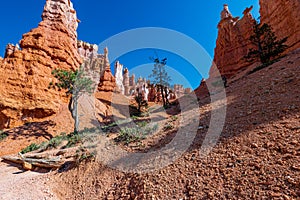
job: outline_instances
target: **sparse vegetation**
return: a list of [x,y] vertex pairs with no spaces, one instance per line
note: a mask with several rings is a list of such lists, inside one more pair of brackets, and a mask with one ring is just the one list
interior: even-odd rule
[[115,139],[116,142],[120,143],[124,142],[127,146],[130,143],[135,142],[139,142],[144,139],[146,138],[146,136],[154,132],[158,129],[158,125],[156,124],[152,126],[151,126],[146,122],[140,122],[134,127],[127,127],[121,128],[119,132],[119,136],[116,138]]
[[148,125],[148,122],[146,121],[143,121],[135,123],[138,125],[136,126],[143,127],[144,127]]
[[42,142],[41,144],[37,144],[33,143],[28,146],[21,151],[20,153],[24,154],[32,151],[37,150],[45,151],[45,150],[59,147],[59,145],[61,145],[63,141],[67,141],[67,144],[62,148],[68,148],[72,147],[81,142],[83,137],[83,133],[77,134],[72,133],[67,135],[65,134],[67,133],[63,133],[58,136],[52,138],[48,141]]
[[94,152],[90,153],[88,152],[84,152],[80,154],[78,161],[81,162],[85,160],[91,160],[95,159],[96,155],[96,153]]
[[9,135],[1,130],[0,131],[0,141],[4,140],[4,139]]
[[19,153],[23,154],[34,151],[35,150],[39,149],[40,146],[38,144],[34,143],[31,144],[25,148],[21,150],[21,152]]
[[178,120],[178,116],[175,115],[171,117],[171,121],[177,121]]
[[167,123],[164,127],[163,130],[165,131],[173,129],[174,127],[171,123]]

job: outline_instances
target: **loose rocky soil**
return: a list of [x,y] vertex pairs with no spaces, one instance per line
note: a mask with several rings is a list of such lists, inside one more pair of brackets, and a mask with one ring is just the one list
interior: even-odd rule
[[[82,164],[78,167],[67,172],[53,176],[53,182],[57,183],[56,191],[64,198],[75,199],[296,199],[300,198],[300,75],[300,56],[299,52],[290,55],[279,62],[269,67],[230,83],[230,87],[226,88],[228,100],[226,123],[221,136],[220,140],[211,153],[205,158],[199,158],[199,149],[206,133],[210,118],[210,110],[209,99],[202,99],[200,103],[200,125],[205,127],[198,131],[197,136],[189,150],[178,160],[165,168],[152,173],[144,174],[133,174],[125,173],[104,167],[99,163],[95,162]],[[65,190],[60,189],[62,185],[69,189]]]
[[[211,106],[208,98],[201,98],[199,105],[200,118],[199,129],[192,145],[180,158],[168,166],[151,173],[127,173],[108,168],[97,161],[87,161],[74,168],[64,172],[51,172],[48,176],[47,186],[61,199],[207,199],[300,199],[300,67],[300,51],[298,50],[269,67],[231,82],[226,89],[227,95],[227,112],[225,125],[219,141],[207,157],[203,158],[199,157],[199,150],[207,132],[211,115]],[[155,136],[153,140],[147,139],[144,144],[146,148],[156,148],[167,141],[162,131],[159,136]],[[13,175],[9,173],[1,184],[13,182]],[[176,121],[172,124],[175,131],[178,125]],[[21,186],[23,182],[16,181],[16,187]],[[4,145],[8,140],[4,140],[0,144]],[[47,177],[39,176],[45,181]],[[33,187],[40,184],[36,182]],[[29,180],[25,176],[23,180]],[[165,120],[170,120],[171,116]]]

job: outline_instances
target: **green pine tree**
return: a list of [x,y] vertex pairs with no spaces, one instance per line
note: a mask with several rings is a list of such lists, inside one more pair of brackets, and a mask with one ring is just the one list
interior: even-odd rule
[[71,97],[70,99],[68,108],[71,113],[74,120],[74,133],[78,133],[79,129],[78,103],[78,98],[86,92],[90,94],[92,93],[94,89],[92,85],[93,85],[93,81],[85,75],[83,68],[84,67],[80,67],[80,69],[75,71],[70,70],[70,71],[65,70],[61,69],[56,69],[52,71],[52,73],[57,80],[58,81],[54,84],[52,81],[49,85],[50,88],[59,89],[65,89],[66,91],[66,95]]
[[278,40],[274,32],[273,31],[271,26],[265,23],[261,24],[257,21],[255,21],[254,27],[254,31],[253,35],[251,35],[250,39],[253,44],[254,44],[256,48],[251,48],[248,53],[245,57],[249,62],[253,62],[255,59],[259,59],[263,66],[267,66],[271,64],[277,59],[281,56],[281,54],[285,51],[287,47],[287,45],[283,44],[287,41],[287,37],[284,38],[280,40]]
[[154,67],[152,71],[152,74],[148,77],[152,79],[151,81],[155,84],[158,90],[161,93],[163,102],[163,106],[165,107],[169,105],[167,88],[171,85],[168,83],[172,80],[166,71],[165,66],[167,62],[167,58],[165,58],[161,60],[157,57],[158,58],[150,58],[154,63]]

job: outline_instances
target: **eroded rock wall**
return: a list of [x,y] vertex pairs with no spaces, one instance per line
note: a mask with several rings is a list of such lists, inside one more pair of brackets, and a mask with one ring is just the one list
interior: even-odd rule
[[0,114],[1,118],[0,123],[0,128],[7,128],[16,126],[28,122],[40,120],[56,114],[67,101],[63,91],[56,91],[52,89],[48,89],[49,83],[55,80],[51,74],[52,70],[56,68],[69,69],[75,69],[79,67],[82,62],[77,50],[77,33],[76,31],[78,24],[77,16],[72,4],[69,0],[47,0],[44,9],[42,16],[42,20],[37,27],[25,34],[20,42],[20,48],[16,45],[8,46],[4,59],[0,61]]
[[267,23],[272,26],[274,32],[275,32],[278,39],[281,39],[288,36],[288,39],[286,43],[289,47],[286,51],[286,53],[290,52],[300,47],[300,14],[299,16],[300,8],[300,0],[274,0],[270,1],[266,0],[260,0],[259,5],[260,3],[260,7],[261,23]]
[[215,70],[217,68],[211,68],[210,73],[210,77],[215,77],[219,74],[223,75],[229,78],[233,76],[240,70],[250,65],[252,63],[247,62],[244,58],[245,55],[247,55],[249,49],[253,47],[249,39],[253,30],[254,19],[250,12],[252,7],[246,9],[243,13],[244,14],[242,18],[237,17],[233,17],[229,11],[228,7],[225,3],[222,13],[221,11],[221,20],[218,25],[218,35],[216,43],[214,58],[214,62],[219,70],[219,73]]

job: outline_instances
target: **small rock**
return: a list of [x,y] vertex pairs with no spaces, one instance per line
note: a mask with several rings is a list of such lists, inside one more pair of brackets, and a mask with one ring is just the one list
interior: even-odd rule
[[258,148],[258,145],[256,143],[252,143],[251,146],[253,148]]
[[297,165],[295,165],[291,167],[293,170],[300,171],[300,165],[295,166]]
[[33,168],[32,164],[28,163],[29,162],[24,162],[23,165],[23,169],[26,170],[32,170]]

